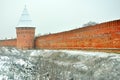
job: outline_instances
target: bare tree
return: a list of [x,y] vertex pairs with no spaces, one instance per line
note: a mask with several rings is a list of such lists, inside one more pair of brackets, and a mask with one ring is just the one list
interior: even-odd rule
[[82,25],[84,26],[82,27],[91,26],[98,24],[98,23],[91,21],[88,22]]

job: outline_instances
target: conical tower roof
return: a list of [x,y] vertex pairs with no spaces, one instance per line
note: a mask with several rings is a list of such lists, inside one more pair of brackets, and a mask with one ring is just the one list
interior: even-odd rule
[[26,6],[26,4],[22,13],[19,21],[17,27],[35,27],[35,25],[33,25],[32,21],[29,14],[27,9]]

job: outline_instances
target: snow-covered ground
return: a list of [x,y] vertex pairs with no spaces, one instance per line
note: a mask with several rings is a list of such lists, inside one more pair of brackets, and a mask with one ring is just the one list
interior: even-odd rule
[[4,47],[0,48],[0,80],[33,80],[34,78],[30,76],[33,76],[33,72],[34,74],[35,72],[33,68],[34,66],[35,68],[35,64],[29,60],[28,55],[25,55],[28,53],[24,54],[26,53],[20,50],[18,50],[14,48],[7,48]]
[[[20,50],[15,48],[1,47],[0,48],[0,80],[120,80],[120,54],[111,54],[103,52],[92,52],[76,50],[75,51],[69,50]],[[45,76],[46,75],[48,76]]]

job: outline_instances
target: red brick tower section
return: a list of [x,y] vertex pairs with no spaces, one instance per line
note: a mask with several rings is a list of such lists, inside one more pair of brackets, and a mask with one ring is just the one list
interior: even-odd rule
[[35,31],[35,27],[16,27],[17,39],[17,48],[24,49],[30,49],[34,48],[34,39]]
[[25,6],[22,13],[18,24],[16,28],[17,38],[17,48],[24,49],[30,49],[34,48],[34,41],[35,29],[35,25],[33,25],[31,18],[26,7],[27,6]]

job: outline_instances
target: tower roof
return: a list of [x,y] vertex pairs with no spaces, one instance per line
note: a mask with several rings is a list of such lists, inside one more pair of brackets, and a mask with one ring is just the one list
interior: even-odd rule
[[26,4],[22,13],[19,21],[17,25],[17,27],[35,27],[35,25],[33,25],[32,21],[29,14],[27,9],[26,6]]

